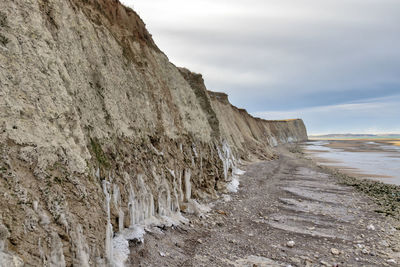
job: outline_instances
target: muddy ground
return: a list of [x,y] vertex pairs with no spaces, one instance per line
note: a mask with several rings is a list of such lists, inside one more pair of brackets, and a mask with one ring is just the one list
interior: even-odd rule
[[291,153],[281,148],[279,159],[271,161],[249,164],[246,168],[246,174],[240,177],[240,191],[215,202],[210,202],[214,208],[203,218],[189,216],[190,224],[172,228],[159,229],[155,232],[146,234],[144,244],[131,244],[131,254],[128,266],[306,266],[400,266],[400,233],[399,222],[386,214],[374,212],[380,208],[366,195],[349,186],[343,185],[335,175],[314,165],[311,161],[301,157],[299,153]]

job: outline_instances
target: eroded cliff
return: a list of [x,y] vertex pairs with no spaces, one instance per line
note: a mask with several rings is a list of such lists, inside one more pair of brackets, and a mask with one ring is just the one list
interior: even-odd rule
[[208,92],[200,75],[175,67],[157,47],[138,15],[115,0],[2,0],[0,5],[0,261],[17,266],[23,262],[33,265],[68,266],[100,266],[123,263],[129,238],[134,238],[140,231],[139,226],[155,223],[172,224],[184,220],[180,212],[198,212],[201,207],[194,199],[215,198],[224,191],[236,164],[235,158],[269,158],[273,155],[272,146],[290,141],[307,139],[302,121],[267,121],[255,118],[228,103],[226,95]]

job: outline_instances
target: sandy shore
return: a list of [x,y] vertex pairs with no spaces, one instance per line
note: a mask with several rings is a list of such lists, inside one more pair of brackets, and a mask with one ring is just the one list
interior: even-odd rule
[[[305,159],[301,153],[291,153],[281,148],[279,159],[251,164],[246,167],[247,173],[240,178],[241,182],[239,192],[225,197],[215,202],[210,202],[213,206],[210,212],[202,217],[186,215],[191,220],[190,225],[183,225],[172,229],[160,228],[155,232],[146,234],[144,244],[131,244],[130,266],[286,266],[290,265],[295,266],[397,266],[400,261],[400,226],[395,213],[399,211],[382,200],[386,186],[376,187],[373,183],[369,185],[358,183],[357,179],[342,176],[335,172],[318,167],[312,161]],[[393,209],[392,216],[388,216],[386,208]],[[376,193],[368,193],[368,188]],[[389,195],[395,192],[387,191]]]
[[325,146],[336,149],[342,149],[346,151],[359,152],[383,152],[382,148],[378,145],[380,144],[384,144],[389,145],[397,144],[400,142],[397,140],[366,140],[362,139],[364,140],[332,140],[328,141],[331,142]]
[[[391,140],[324,140],[325,142],[316,145],[332,149],[332,151],[307,145],[302,146],[307,155],[320,165],[322,165],[340,170],[341,172],[350,176],[361,178],[366,178],[393,184],[399,184],[399,180],[398,165],[397,163],[400,158],[400,154],[398,148],[393,146],[393,142],[398,142]],[[341,153],[340,157],[337,153]]]

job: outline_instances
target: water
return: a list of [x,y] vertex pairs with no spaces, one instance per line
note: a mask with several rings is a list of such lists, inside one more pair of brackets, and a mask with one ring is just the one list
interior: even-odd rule
[[308,157],[312,158],[322,165],[335,167],[350,175],[381,181],[386,183],[400,185],[400,147],[392,144],[386,141],[373,141],[355,140],[327,141],[311,141],[304,144],[305,151]]

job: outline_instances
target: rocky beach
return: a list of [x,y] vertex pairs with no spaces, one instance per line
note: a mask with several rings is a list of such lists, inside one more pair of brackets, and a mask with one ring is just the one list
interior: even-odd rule
[[[240,177],[240,186],[238,192],[209,203],[211,211],[202,218],[190,217],[190,224],[171,229],[161,229],[156,233],[149,233],[144,244],[132,246],[130,262],[133,266],[311,266],[398,266],[400,258],[400,246],[399,199],[391,196],[400,192],[398,187],[372,181],[360,180],[317,165],[308,159],[294,146],[279,149],[279,160],[246,164],[246,173]],[[388,207],[393,207],[392,212],[387,212]]]

